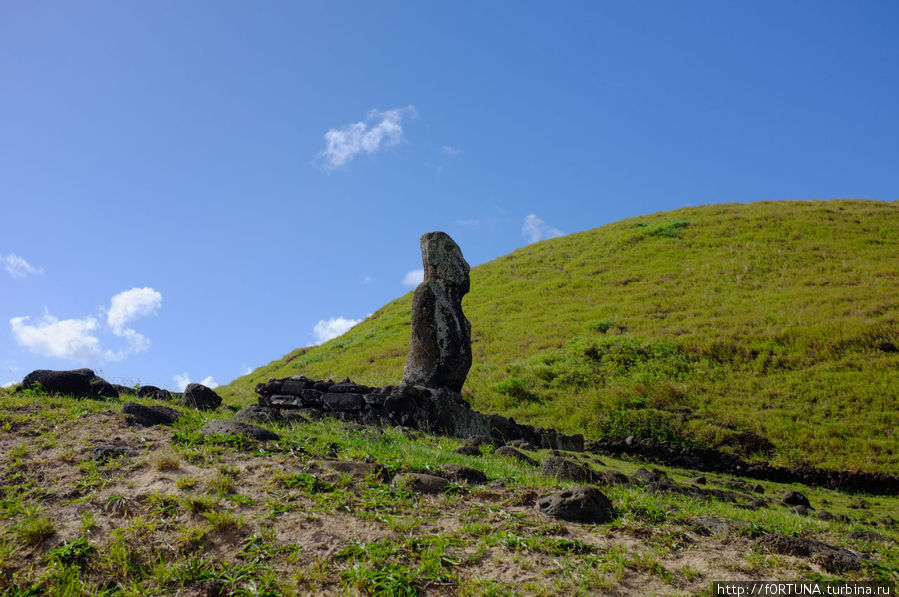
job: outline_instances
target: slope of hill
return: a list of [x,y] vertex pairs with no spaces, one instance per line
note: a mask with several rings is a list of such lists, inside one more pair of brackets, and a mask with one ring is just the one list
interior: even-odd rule
[[[477,410],[503,413],[520,421],[598,437],[641,436],[719,446],[747,453],[763,453],[776,463],[899,473],[899,260],[899,203],[842,200],[700,206],[635,218],[531,245],[472,269],[472,290],[462,303],[472,324],[474,362],[463,392]],[[382,385],[400,381],[408,342],[411,293],[384,306],[345,335],[320,346],[299,349],[219,389],[223,397],[242,404],[254,401],[253,388],[259,381],[298,373]]]

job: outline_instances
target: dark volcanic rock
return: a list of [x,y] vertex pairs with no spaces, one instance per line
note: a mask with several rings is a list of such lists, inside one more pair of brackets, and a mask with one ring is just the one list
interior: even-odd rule
[[890,540],[879,533],[872,531],[853,531],[846,536],[850,539],[858,541],[875,542],[887,542]]
[[150,385],[140,386],[136,391],[138,397],[168,401],[172,400],[172,395],[169,391]]
[[805,495],[797,491],[788,491],[784,493],[782,500],[783,504],[793,506],[799,506],[810,507],[809,501]]
[[611,521],[614,516],[614,509],[608,498],[593,486],[580,486],[559,493],[546,496],[538,500],[537,505],[540,512],[553,517],[572,522],[589,523],[602,523]]
[[327,393],[322,396],[322,402],[323,406],[326,410],[337,411],[349,411],[353,412],[361,410],[365,403],[363,398],[360,394],[350,393]]
[[420,493],[431,494],[441,493],[449,484],[448,480],[434,475],[415,473],[397,474],[393,480],[394,485],[405,484],[411,489]]
[[422,236],[420,241],[424,270],[424,280],[415,290],[412,301],[412,319],[410,344],[402,381],[409,385],[420,385],[436,388],[447,388],[456,392],[461,390],[472,362],[471,343],[471,327],[462,310],[462,298],[470,290],[469,267],[456,243],[444,232],[432,232]]
[[829,572],[838,572],[850,570],[857,570],[862,566],[859,556],[853,552],[843,548],[833,546],[806,538],[789,536],[775,533],[761,537],[756,543],[756,547],[760,550],[778,554],[809,558],[819,563]]
[[461,465],[447,464],[441,467],[439,471],[445,477],[454,481],[459,481],[471,484],[483,484],[488,481],[488,477],[481,471],[474,468]]
[[592,482],[594,475],[590,469],[573,461],[557,456],[551,456],[544,461],[541,466],[541,473],[559,480],[569,480],[587,483]]
[[211,389],[201,384],[195,383],[189,383],[185,389],[182,401],[183,405],[201,410],[214,410],[219,407],[222,401],[220,396]]
[[206,423],[200,428],[200,432],[206,436],[219,435],[241,435],[253,439],[263,441],[275,441],[279,439],[278,435],[267,429],[252,425],[231,420],[214,420]]
[[98,445],[91,450],[91,458],[95,460],[105,460],[111,458],[116,458],[122,456],[127,456],[132,457],[136,455],[136,452],[128,448],[112,445]]
[[538,462],[516,449],[509,446],[503,446],[496,449],[494,454],[500,456],[514,459],[536,467]]
[[113,384],[100,377],[94,376],[90,381],[91,392],[94,396],[104,398],[119,398],[119,392]]
[[250,405],[235,413],[233,420],[242,423],[259,423],[270,424],[283,423],[285,419],[279,410],[274,408],[257,405]]
[[61,371],[47,370],[35,370],[24,377],[22,384],[22,389],[32,389],[38,384],[47,394],[59,394],[68,395],[79,398],[89,398],[93,396],[90,382],[95,376],[94,372],[88,369]]
[[123,404],[122,413],[131,416],[135,422],[143,426],[166,425],[171,425],[182,415],[177,410],[163,406],[149,406],[131,402]]

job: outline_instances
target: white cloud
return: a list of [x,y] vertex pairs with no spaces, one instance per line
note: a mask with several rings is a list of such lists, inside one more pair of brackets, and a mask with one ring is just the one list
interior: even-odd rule
[[354,326],[363,320],[358,320],[348,319],[341,317],[337,317],[326,320],[321,320],[313,327],[313,336],[315,340],[315,344],[321,344],[339,336],[346,332]]
[[413,118],[418,114],[414,106],[410,105],[404,108],[398,108],[381,112],[376,110],[370,111],[366,120],[347,125],[340,129],[329,129],[324,136],[326,147],[319,155],[326,169],[332,169],[346,164],[358,154],[363,152],[370,154],[380,149],[397,145],[403,141],[402,119],[406,116]]
[[424,269],[419,269],[417,270],[413,270],[406,273],[401,282],[405,286],[415,287],[422,283],[424,279]]
[[529,240],[529,243],[556,237],[563,236],[563,232],[550,226],[545,222],[534,214],[530,214],[525,219],[521,229],[522,234]]
[[28,275],[40,275],[44,273],[43,268],[32,266],[23,258],[14,254],[4,255],[0,254],[0,263],[9,274],[14,277],[24,277]]
[[32,325],[28,316],[10,318],[12,333],[19,344],[26,347],[34,353],[84,363],[107,360],[120,361],[130,354],[146,351],[150,346],[150,339],[125,325],[136,318],[156,313],[161,304],[162,295],[151,288],[136,288],[112,296],[106,318],[109,329],[114,335],[124,339],[127,344],[126,348],[115,351],[103,349],[97,334],[100,326],[96,317],[88,316],[83,318],[60,320],[47,312]]
[[253,368],[248,366],[246,366],[242,368],[241,372],[241,376],[245,376],[250,374],[253,372]]
[[[174,375],[173,378],[175,382],[176,391],[183,392],[191,382],[191,379],[188,373],[184,372],[184,373]],[[208,376],[198,383],[214,390],[219,384],[210,376]]]
[[27,324],[29,317],[15,317],[10,320],[13,335],[18,343],[37,354],[85,363],[96,360],[111,359],[114,355],[102,349],[98,338],[92,333],[97,327],[97,320],[92,318],[60,320],[47,313],[34,325]]
[[162,295],[150,287],[143,288],[135,288],[117,294],[110,299],[110,307],[107,313],[107,321],[116,335],[124,335],[126,331],[124,325],[136,318],[155,314],[161,305]]
[[363,284],[370,284],[373,282],[373,278],[370,276],[364,276],[363,280]]
[[1,388],[7,389],[17,385],[18,382],[12,381],[4,384],[0,385]]
[[456,156],[460,154],[461,150],[456,147],[443,145],[441,148],[442,154],[450,156]]

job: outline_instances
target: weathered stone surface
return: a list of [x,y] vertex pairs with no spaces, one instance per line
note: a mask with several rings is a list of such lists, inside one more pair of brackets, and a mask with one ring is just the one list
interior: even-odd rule
[[461,303],[463,296],[470,290],[469,267],[456,243],[444,232],[431,232],[422,236],[420,240],[424,270],[424,280],[414,291],[412,303],[412,320],[410,342],[403,378],[405,384],[449,389],[457,392],[461,390],[472,362],[470,324],[463,314]]
[[327,393],[322,396],[322,405],[326,410],[337,411],[348,411],[353,412],[360,411],[365,404],[364,400],[360,394],[352,393]]
[[783,496],[782,501],[785,505],[796,506],[802,506],[809,507],[810,505],[809,501],[805,495],[797,491],[786,491]]
[[510,458],[520,461],[533,466],[537,466],[538,462],[516,449],[510,446],[503,446],[496,449],[494,453],[499,456]]
[[131,416],[135,422],[143,426],[166,425],[171,425],[182,415],[177,410],[163,406],[149,406],[131,402],[123,404],[122,413]]
[[91,379],[95,377],[94,372],[88,369],[61,371],[49,370],[35,370],[24,377],[22,384],[22,389],[33,389],[38,384],[47,394],[61,394],[81,398],[90,398],[93,394],[90,383]]
[[132,457],[136,455],[136,452],[128,448],[119,446],[102,444],[94,447],[91,452],[91,458],[95,460],[105,460],[111,458],[116,458],[122,456],[127,456]]
[[818,563],[829,572],[839,572],[849,570],[857,570],[862,566],[859,556],[853,552],[843,548],[833,546],[817,541],[801,537],[797,537],[773,533],[761,537],[756,543],[756,548],[760,550],[778,554],[809,558]]
[[113,384],[100,377],[95,376],[90,379],[90,385],[93,396],[101,398],[119,398],[119,392]]
[[873,541],[880,542],[886,542],[890,541],[888,538],[874,531],[853,531],[848,534],[847,537],[852,540],[869,542]]
[[185,389],[182,400],[183,405],[201,410],[213,410],[219,407],[223,399],[213,390],[201,384],[195,383],[189,383]]
[[470,484],[482,484],[487,482],[488,478],[483,472],[475,468],[461,465],[451,464],[445,464],[439,470],[440,474],[451,480],[463,482]]
[[614,509],[609,499],[596,488],[589,486],[579,486],[559,493],[546,496],[538,500],[537,505],[540,512],[553,517],[572,522],[589,523],[602,523],[611,521],[614,516]]
[[272,424],[281,423],[285,420],[281,413],[278,409],[274,408],[257,405],[250,405],[235,413],[233,420],[238,422],[251,424],[256,423]]
[[592,482],[594,477],[593,472],[588,468],[573,461],[557,456],[551,456],[544,461],[541,466],[541,472],[546,475],[561,480],[569,480],[587,483]]
[[405,484],[411,489],[420,493],[430,494],[441,493],[449,483],[448,479],[427,474],[415,473],[397,474],[393,480],[393,485]]
[[219,434],[224,435],[241,435],[253,439],[263,441],[274,441],[279,439],[278,435],[267,429],[252,425],[231,420],[214,420],[206,423],[200,429],[201,433],[206,436],[210,436]]
[[167,390],[150,385],[148,385],[139,387],[136,391],[138,397],[168,401],[172,399],[172,394]]

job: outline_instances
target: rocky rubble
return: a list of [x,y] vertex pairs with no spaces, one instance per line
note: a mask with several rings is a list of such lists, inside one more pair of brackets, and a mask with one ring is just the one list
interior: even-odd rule
[[309,379],[301,375],[271,380],[256,386],[259,407],[274,409],[282,416],[284,412],[298,411],[313,419],[329,416],[356,423],[389,427],[398,425],[463,438],[485,436],[501,443],[517,440],[523,440],[537,447],[571,451],[584,451],[584,439],[582,435],[567,435],[551,430],[516,423],[514,419],[496,415],[488,415],[473,410],[460,394],[445,388],[437,389],[405,384],[396,386],[370,387],[355,383],[347,379],[339,383]]

